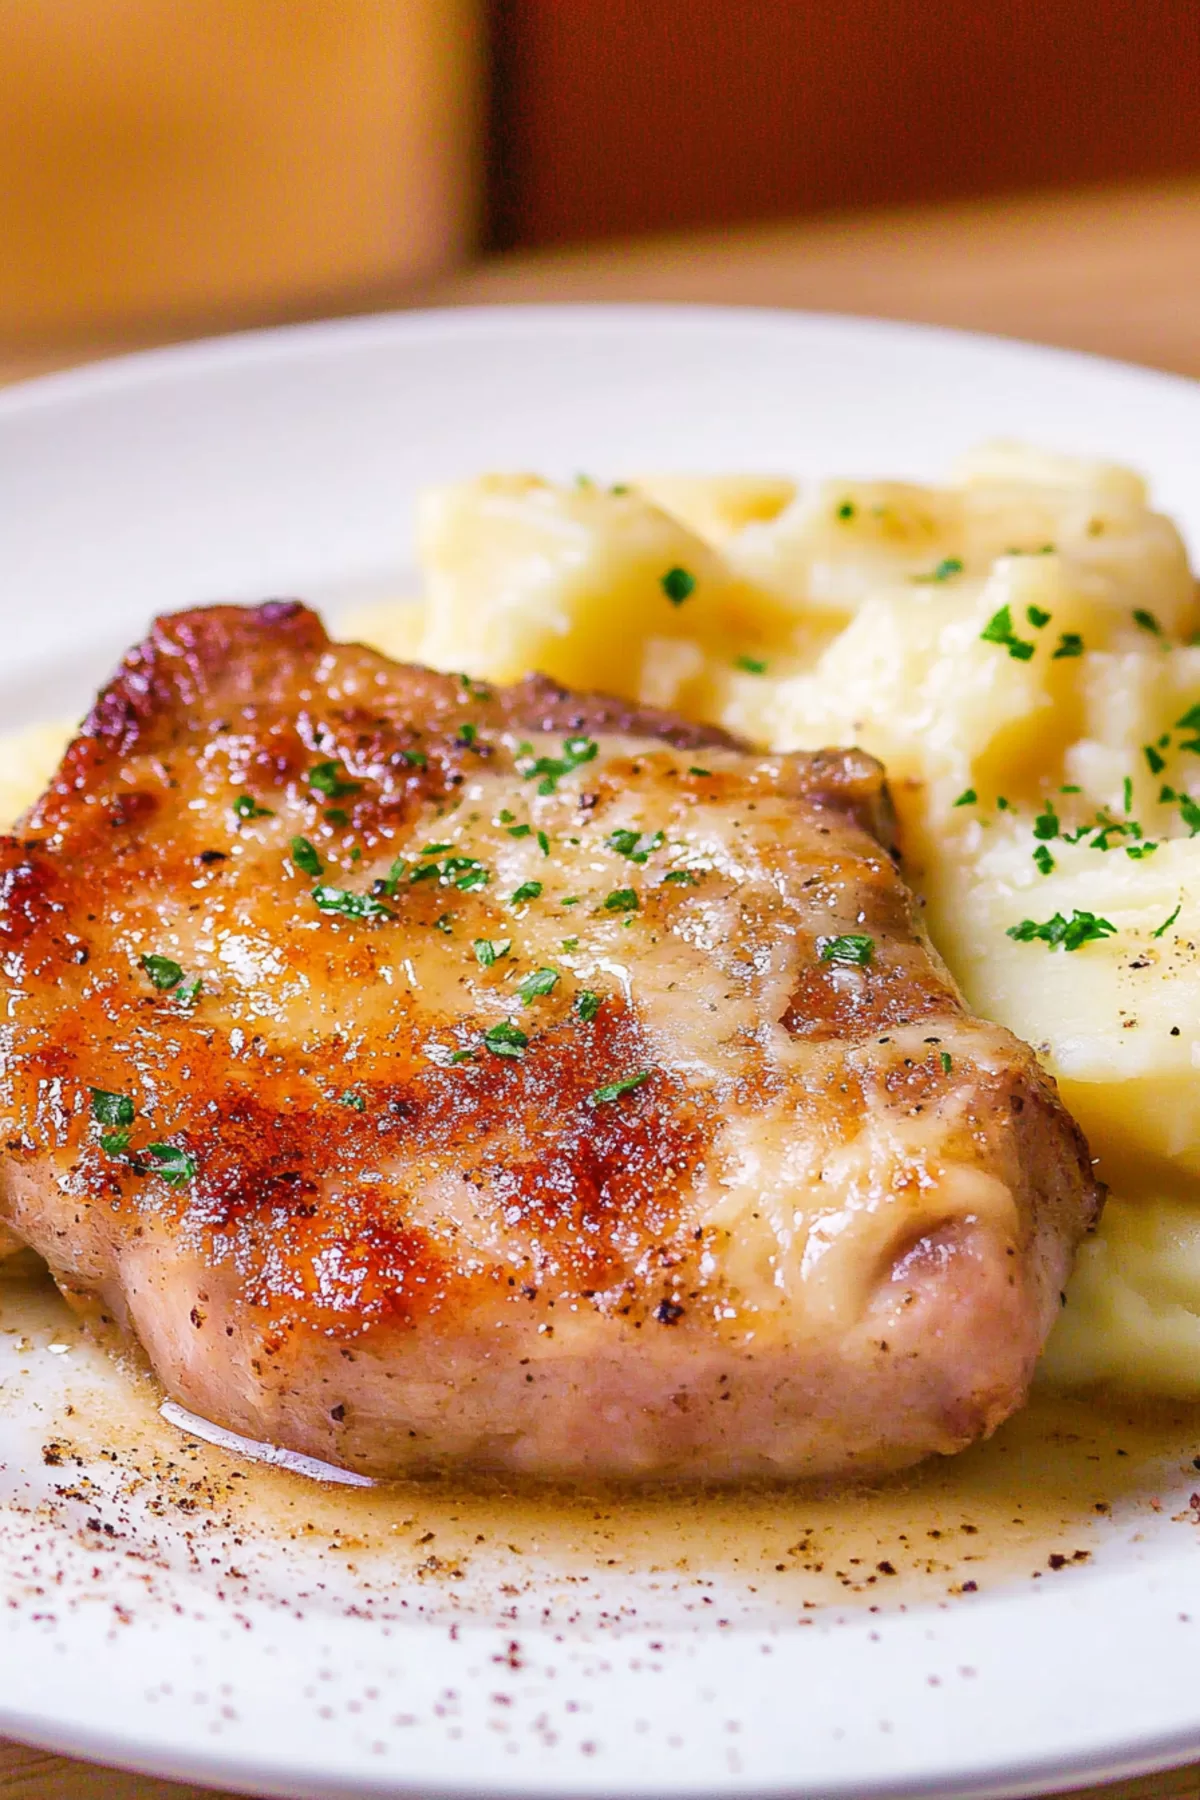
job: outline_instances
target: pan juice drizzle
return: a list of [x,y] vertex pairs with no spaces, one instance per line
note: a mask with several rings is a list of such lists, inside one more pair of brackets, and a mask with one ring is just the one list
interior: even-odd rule
[[98,1347],[48,1282],[19,1261],[0,1280],[0,1434],[22,1433],[24,1472],[4,1474],[0,1505],[48,1512],[109,1554],[198,1572],[228,1595],[363,1611],[382,1617],[434,1616],[521,1626],[644,1628],[785,1626],[823,1614],[960,1604],[1019,1583],[1087,1579],[1087,1570],[1152,1555],[1161,1532],[1187,1530],[1200,1545],[1200,1511],[1188,1493],[1200,1485],[1200,1409],[1039,1394],[987,1444],[869,1486],[752,1485],[729,1489],[682,1487],[572,1489],[455,1477],[353,1488],[317,1482],[214,1448],[160,1418],[161,1389],[150,1375]]

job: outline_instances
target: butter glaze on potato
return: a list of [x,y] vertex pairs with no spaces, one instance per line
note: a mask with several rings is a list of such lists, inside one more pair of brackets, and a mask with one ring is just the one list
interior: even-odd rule
[[[1085,1144],[1026,1045],[966,1013],[896,870],[882,769],[859,751],[759,755],[719,732],[535,679],[492,690],[329,641],[314,613],[287,602],[163,618],[102,694],[43,799],[0,847],[0,1220],[44,1256],[67,1296],[137,1335],[169,1394],[216,1423],[378,1476],[457,1466],[550,1476],[739,1478],[876,1472],[968,1445],[1021,1405],[1076,1245],[1100,1207]],[[95,1092],[129,1101],[128,1135],[96,1116]],[[869,962],[837,960],[845,936]]]

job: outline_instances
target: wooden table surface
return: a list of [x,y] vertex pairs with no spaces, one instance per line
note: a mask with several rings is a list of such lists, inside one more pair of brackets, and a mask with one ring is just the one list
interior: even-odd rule
[[[495,260],[416,296],[421,304],[646,300],[799,307],[917,320],[1034,339],[1200,376],[1200,180],[1112,191],[844,217],[707,236]],[[112,1771],[0,1742],[0,1800],[200,1800],[207,1791]],[[117,342],[0,349],[0,383],[162,340],[161,333]],[[1086,1791],[1094,1800],[1200,1800],[1200,1764],[1190,1768]]]

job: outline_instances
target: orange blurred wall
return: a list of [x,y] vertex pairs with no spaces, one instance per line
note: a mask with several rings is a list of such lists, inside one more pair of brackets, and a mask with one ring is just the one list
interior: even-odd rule
[[232,322],[390,297],[408,282],[449,268],[469,254],[478,228],[484,61],[478,0],[13,0],[0,11],[0,340],[12,344],[115,333],[131,328]]

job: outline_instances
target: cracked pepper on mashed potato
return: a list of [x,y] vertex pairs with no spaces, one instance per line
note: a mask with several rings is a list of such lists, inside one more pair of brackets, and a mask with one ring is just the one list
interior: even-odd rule
[[[343,631],[395,656],[502,682],[536,668],[572,686],[600,688],[717,723],[775,750],[858,744],[886,763],[901,821],[906,873],[925,899],[931,933],[973,1006],[1032,1043],[1087,1133],[1113,1195],[1097,1235],[1083,1247],[1044,1369],[1063,1385],[1108,1381],[1178,1396],[1200,1396],[1200,603],[1178,531],[1148,507],[1142,480],[1123,468],[996,445],[967,457],[947,486],[833,480],[807,486],[760,476],[650,477],[609,487],[583,478],[565,487],[527,476],[492,476],[427,493],[418,516],[424,597],[370,608],[339,621]],[[66,733],[44,726],[0,745],[0,819],[13,817],[46,783]]]

